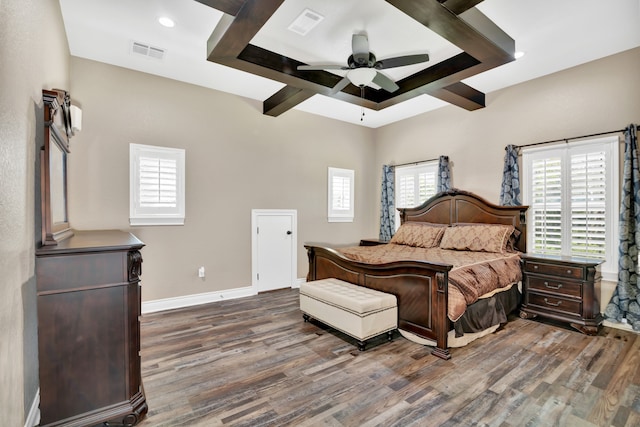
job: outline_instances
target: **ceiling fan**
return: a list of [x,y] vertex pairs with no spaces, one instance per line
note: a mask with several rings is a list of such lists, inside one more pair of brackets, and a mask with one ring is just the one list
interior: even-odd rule
[[367,36],[363,34],[353,34],[352,39],[352,55],[349,56],[346,66],[333,64],[317,65],[300,65],[296,68],[301,71],[310,70],[329,70],[333,69],[348,70],[347,75],[334,86],[332,92],[337,93],[351,83],[361,88],[372,83],[377,85],[389,92],[394,92],[400,88],[393,80],[378,71],[380,70],[426,62],[430,59],[428,54],[420,54],[388,58],[383,60],[377,60],[374,54],[369,51],[369,44]]

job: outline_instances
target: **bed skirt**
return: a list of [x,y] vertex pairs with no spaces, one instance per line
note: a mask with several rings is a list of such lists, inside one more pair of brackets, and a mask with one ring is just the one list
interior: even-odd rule
[[[453,327],[448,334],[448,347],[454,348],[463,346],[477,339],[494,332],[499,328],[501,324],[507,323],[507,316],[519,307],[521,300],[521,293],[519,289],[519,283],[511,285],[509,288],[495,292],[490,295],[484,296],[474,303],[468,306],[465,312],[459,320],[453,323]],[[400,330],[400,333],[406,338],[422,345],[435,346],[435,341],[420,337],[408,331]]]

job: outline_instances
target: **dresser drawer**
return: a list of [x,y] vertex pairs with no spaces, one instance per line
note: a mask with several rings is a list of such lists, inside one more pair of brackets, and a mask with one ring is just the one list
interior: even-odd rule
[[576,298],[582,298],[582,285],[580,282],[576,282],[563,280],[558,280],[554,278],[546,278],[533,276],[529,275],[527,284],[529,289],[534,291],[537,290],[555,294],[555,295]]
[[549,312],[554,312],[573,315],[580,316],[582,311],[582,302],[578,300],[572,300],[555,296],[539,294],[532,292],[527,295],[528,301],[528,306],[531,307],[537,306]]
[[554,276],[571,278],[580,280],[583,279],[583,269],[576,266],[566,265],[560,265],[531,261],[525,261],[525,271],[531,273],[550,275]]

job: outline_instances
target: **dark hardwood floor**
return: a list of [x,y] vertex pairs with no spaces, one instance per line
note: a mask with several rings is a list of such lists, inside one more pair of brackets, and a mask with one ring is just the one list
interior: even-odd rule
[[504,328],[463,348],[452,350],[452,360],[445,361],[430,355],[430,349],[397,336],[391,344],[381,339],[364,352],[360,352],[348,337],[314,323],[304,323],[298,305],[298,290],[282,290],[246,298],[142,316],[142,373],[149,409],[147,417],[140,426],[377,426],[640,426],[640,335],[602,327],[598,336],[591,337],[556,326],[514,317]]

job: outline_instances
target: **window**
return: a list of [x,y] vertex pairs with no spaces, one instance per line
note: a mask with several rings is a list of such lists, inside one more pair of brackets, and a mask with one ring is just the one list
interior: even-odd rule
[[617,261],[618,179],[618,137],[608,137],[551,147],[523,150],[523,183],[524,203],[529,205],[528,220],[528,252],[548,254],[580,256],[605,260],[601,270],[606,279],[614,279],[617,272]]
[[353,222],[354,216],[354,176],[355,172],[352,170],[335,168],[329,167],[328,172],[328,222]]
[[[437,191],[438,161],[432,161],[416,165],[395,167],[395,191],[396,199],[395,204],[396,208],[409,208],[419,206],[431,197],[435,195]],[[399,212],[396,210],[396,230],[400,224]]]
[[185,216],[185,150],[137,144],[130,144],[130,222],[131,226],[144,225],[183,225]]

